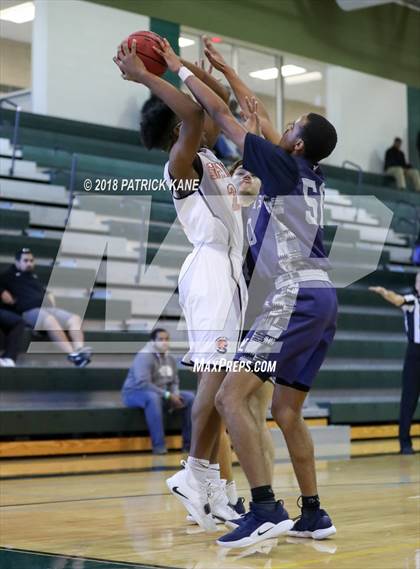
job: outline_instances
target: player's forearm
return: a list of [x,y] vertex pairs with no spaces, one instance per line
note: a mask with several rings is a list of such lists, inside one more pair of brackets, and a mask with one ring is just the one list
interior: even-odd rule
[[227,67],[224,74],[229,84],[230,85],[239,104],[244,113],[247,114],[248,110],[246,99],[250,99],[253,98],[257,99],[259,113],[261,117],[270,120],[268,113],[263,103],[241,79],[232,67]]
[[387,290],[386,293],[385,299],[392,304],[398,307],[402,306],[404,303],[404,297],[392,291]]
[[211,118],[238,147],[242,151],[244,147],[245,138],[247,131],[233,116],[225,102],[206,85],[199,79],[192,74],[184,81],[192,93]]
[[402,306],[404,303],[404,298],[403,296],[398,294],[391,290],[385,289],[379,293],[387,302],[388,302],[398,307]]
[[224,101],[227,103],[229,100],[229,90],[225,87],[216,79],[209,73],[200,67],[184,59],[181,59],[182,64],[195,74],[196,78],[197,77],[211,89]]
[[169,107],[182,121],[189,122],[199,119],[201,121],[203,112],[200,106],[188,96],[166,81],[157,76],[150,73],[148,73],[141,76],[140,82],[147,87]]
[[227,105],[216,93],[197,77],[194,75],[187,78],[185,82],[191,92],[200,104],[207,112],[210,117],[223,129],[226,124],[226,118],[231,115],[230,111]]

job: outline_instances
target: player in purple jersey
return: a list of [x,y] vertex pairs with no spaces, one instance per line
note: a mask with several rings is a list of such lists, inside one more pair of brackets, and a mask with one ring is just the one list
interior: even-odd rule
[[[217,406],[226,423],[236,451],[251,487],[252,499],[250,509],[234,531],[218,540],[219,544],[228,547],[244,547],[289,531],[293,536],[323,539],[336,531],[327,513],[321,509],[317,490],[313,443],[302,416],[303,403],[334,336],[337,310],[336,294],[327,274],[329,266],[322,243],[323,179],[317,163],[332,152],[337,142],[336,129],[323,117],[313,113],[300,117],[280,136],[269,123],[268,114],[261,108],[264,139],[249,133],[234,119],[229,110],[198,78],[190,76],[184,80],[202,106],[243,153],[244,167],[260,178],[262,185],[258,205],[260,210],[256,224],[252,226],[251,245],[254,249],[257,272],[264,274],[272,287],[262,309],[236,355],[237,359],[251,365],[252,371],[244,370],[228,374],[216,397]],[[249,410],[248,399],[268,376],[258,371],[261,362],[274,363],[275,390],[271,412],[284,434],[302,496],[302,515],[296,523],[291,522],[281,500],[276,502],[264,459],[259,429]],[[208,42],[205,52],[213,65],[224,72],[242,108],[246,112],[245,100],[252,95],[232,69],[228,67]]]

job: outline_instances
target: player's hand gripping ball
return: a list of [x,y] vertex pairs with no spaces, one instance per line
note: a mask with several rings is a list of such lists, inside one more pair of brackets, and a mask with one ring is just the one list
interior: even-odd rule
[[160,48],[162,38],[156,33],[149,31],[138,31],[129,35],[125,41],[127,42],[129,49],[131,49],[132,41],[135,40],[136,44],[136,54],[143,61],[144,65],[149,72],[154,74],[160,76],[166,71],[167,65],[163,57],[162,57],[155,51],[153,46]]

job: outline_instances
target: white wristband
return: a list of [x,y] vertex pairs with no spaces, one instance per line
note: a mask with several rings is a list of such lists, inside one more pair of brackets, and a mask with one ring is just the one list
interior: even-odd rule
[[178,75],[180,79],[184,82],[185,82],[187,78],[194,75],[187,67],[183,66],[182,65],[178,72]]

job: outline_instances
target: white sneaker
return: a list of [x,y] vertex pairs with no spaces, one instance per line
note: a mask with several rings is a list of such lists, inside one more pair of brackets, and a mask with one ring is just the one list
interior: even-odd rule
[[0,367],[16,367],[16,365],[14,361],[10,358],[0,358]]
[[171,492],[184,506],[199,526],[208,532],[217,531],[216,523],[213,519],[208,501],[207,489],[208,483],[201,483],[194,477],[185,461],[180,461],[185,469],[179,471],[166,481],[168,487]]
[[224,523],[229,520],[235,520],[241,517],[232,507],[229,502],[226,492],[226,480],[223,479],[209,480],[209,502],[212,515]]

